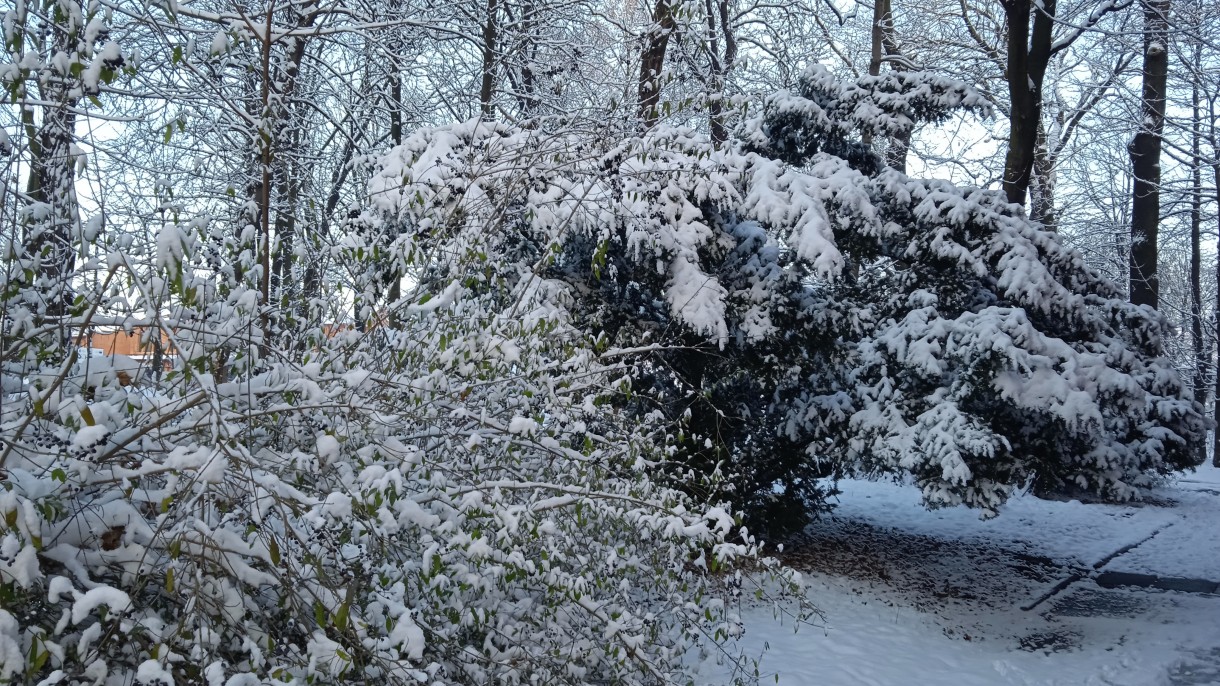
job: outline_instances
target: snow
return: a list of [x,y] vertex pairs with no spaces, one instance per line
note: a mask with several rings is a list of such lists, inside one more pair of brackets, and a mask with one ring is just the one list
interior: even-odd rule
[[518,416],[511,418],[508,427],[508,432],[512,434],[527,435],[532,435],[537,431],[538,427],[537,422],[530,418]]
[[340,645],[318,630],[313,635],[307,646],[307,653],[310,657],[310,667],[333,676],[337,676],[345,670],[349,661],[343,657]]
[[[10,555],[7,549],[16,547],[16,538],[9,534],[4,536],[3,546],[6,550],[0,556],[0,579],[15,581],[19,588],[29,588],[42,577],[35,547],[27,545],[20,548],[15,555]],[[2,558],[11,558],[12,562],[7,562]]]
[[321,434],[317,436],[316,443],[318,456],[324,466],[331,463],[340,455],[340,445],[336,437],[328,434]]
[[183,232],[179,225],[172,223],[165,223],[157,235],[156,246],[157,244],[156,265],[158,269],[174,270],[182,262],[188,242],[188,238]]
[[[1217,640],[1220,635],[1220,596],[1130,587],[1103,590],[1093,579],[1099,569],[1220,580],[1220,470],[1206,466],[1159,489],[1150,504],[1118,506],[1042,500],[1026,495],[1014,495],[997,519],[983,520],[967,508],[924,510],[915,487],[893,483],[850,480],[841,483],[840,505],[831,519],[813,525],[811,536],[830,535],[832,547],[866,531],[878,536],[878,548],[861,548],[892,563],[883,574],[869,575],[862,554],[840,571],[803,570],[808,597],[821,614],[812,624],[797,626],[768,607],[748,606],[741,611],[746,630],[735,646],[760,657],[761,683],[832,686],[931,684],[978,686],[1136,686],[1216,683],[1210,675],[1220,675]],[[699,664],[697,683],[716,683],[725,677],[725,665]],[[913,548],[886,552],[885,541],[905,541]],[[931,594],[911,581],[923,578],[937,585]],[[1048,574],[1027,576],[1023,560]],[[1052,593],[1075,572],[1081,577]]]
[[1084,563],[1099,559],[1119,547],[1141,540],[1158,528],[1174,520],[1176,515],[1160,509],[1072,502],[1050,502],[1027,495],[1017,495],[1010,499],[995,519],[982,520],[977,511],[961,507],[928,511],[921,505],[918,490],[884,482],[851,480],[840,483],[841,494],[835,516],[862,520],[878,526],[895,527],[944,540],[995,542],[1027,549],[1036,549],[1047,556]]
[[1164,492],[1166,496],[1176,501],[1176,505],[1168,509],[1175,514],[1156,535],[1108,565],[1105,569],[1118,568],[1123,571],[1193,579],[1220,581],[1220,521],[1217,504],[1220,499],[1220,470],[1210,466],[1201,467],[1196,473],[1180,476],[1173,490]]
[[53,686],[62,682],[68,675],[62,670],[56,669],[49,676],[38,683],[37,686]]
[[728,336],[724,299],[727,293],[723,286],[712,276],[702,271],[684,256],[673,259],[669,270],[671,275],[666,296],[676,314],[695,331],[713,337],[722,348]]
[[83,85],[87,92],[94,93],[98,92],[103,67],[111,67],[121,64],[122,59],[120,47],[113,41],[108,41],[96,55],[94,61],[83,70],[81,77]]
[[65,577],[61,576],[53,576],[48,585],[48,601],[53,604],[58,603],[62,595],[71,595],[74,589],[71,581]]
[[[1068,654],[1018,651],[998,642],[947,636],[936,620],[905,609],[870,601],[852,585],[821,581],[809,588],[825,618],[819,625],[794,628],[789,624],[764,633],[749,629],[773,621],[769,612],[746,613],[747,634],[743,642],[749,653],[757,655],[767,646],[759,667],[764,677],[760,682],[788,686],[815,684],[822,686],[899,686],[907,684],[952,684],[956,686],[1014,686],[1143,685],[1156,684],[1167,666],[1161,659],[1150,662],[1132,654],[1116,653],[1111,646]],[[1152,645],[1143,645],[1141,652],[1155,650]]]
[[166,669],[156,660],[152,659],[142,662],[138,668],[136,676],[138,681],[149,686],[173,686],[175,682],[170,671]]
[[[1143,613],[1135,627],[1066,617],[1062,599],[1075,599],[1100,569],[1211,573],[1187,553],[1217,541],[1184,525],[1213,516],[1208,489],[1176,495],[1176,506],[1097,508],[1016,496],[998,521],[980,521],[975,511],[922,509],[968,501],[992,513],[1035,468],[1068,460],[1019,445],[999,424],[1065,426],[1045,442],[1087,446],[1068,478],[1127,488],[1127,479],[1159,466],[1175,418],[1192,416],[1169,365],[1149,361],[1159,346],[1124,346],[1126,333],[1156,335],[1155,326],[1115,327],[1135,315],[1075,255],[1031,225],[999,195],[882,172],[858,136],[909,133],[917,121],[947,116],[948,107],[983,106],[965,83],[897,72],[844,84],[821,68],[802,76],[802,94],[768,104],[769,128],[790,146],[781,161],[674,126],[660,126],[625,140],[476,120],[416,132],[380,163],[353,151],[351,180],[375,173],[363,212],[357,198],[339,246],[318,246],[353,276],[358,290],[391,263],[414,289],[383,319],[375,301],[322,292],[333,315],[358,304],[357,321],[375,325],[330,327],[268,312],[270,294],[249,287],[259,275],[255,226],[218,220],[178,222],[189,201],[167,206],[155,243],[106,260],[127,284],[106,292],[95,279],[74,279],[93,314],[131,329],[134,317],[174,338],[173,373],[124,378],[123,358],[93,358],[32,371],[24,419],[5,408],[11,474],[1,494],[0,579],[20,585],[13,614],[0,610],[0,673],[21,667],[37,634],[76,649],[46,666],[119,683],[173,683],[167,667],[189,660],[213,683],[373,679],[420,668],[419,682],[457,678],[471,683],[666,682],[684,667],[688,639],[738,633],[735,614],[721,615],[724,576],[699,572],[713,559],[754,558],[754,541],[733,536],[738,514],[683,497],[651,462],[677,449],[668,401],[730,379],[716,366],[641,403],[615,401],[631,389],[634,361],[598,354],[707,338],[802,351],[795,358],[737,368],[746,373],[780,371],[784,387],[748,389],[750,398],[775,398],[771,416],[789,414],[787,397],[814,388],[793,404],[789,438],[819,460],[841,434],[857,441],[867,467],[916,470],[919,488],[846,481],[843,509],[787,552],[808,577],[810,598],[825,616],[790,645],[760,610],[746,607],[750,632],[738,645],[785,647],[765,657],[792,683],[994,683],[1127,678],[1107,655],[1130,635],[1171,652],[1188,647],[1144,617],[1213,630],[1203,617],[1210,600],[1174,596],[1172,610]],[[605,289],[647,323],[590,341],[585,295]],[[1060,665],[1013,645],[1068,626],[1076,653]],[[96,89],[122,58],[108,43],[82,79]],[[233,25],[212,37],[212,53],[248,45],[253,31]],[[992,421],[972,408],[987,399],[1017,410]],[[9,316],[18,339],[36,318],[16,304]],[[861,565],[815,545],[839,536]],[[1136,663],[1137,679],[1163,675],[1161,662]],[[177,173],[168,169],[153,189],[168,199]],[[54,218],[50,203],[30,205],[28,217]],[[929,281],[980,283],[977,295]],[[185,58],[212,29],[188,32]],[[681,486],[712,494],[693,470]],[[44,608],[41,564],[63,575],[48,582]],[[758,439],[780,423],[758,424],[744,434]],[[1035,577],[1013,576],[1024,554]],[[1066,317],[1068,326],[1038,329],[1037,322]],[[283,245],[302,261],[313,249]]]
[[414,621],[408,613],[404,613],[398,617],[397,622],[387,639],[393,644],[402,645],[402,651],[411,661],[419,661],[422,657],[426,642],[424,632]]
[[129,595],[122,591],[108,586],[98,586],[77,597],[72,608],[72,624],[78,624],[91,614],[95,610],[102,605],[108,605],[111,612],[122,612],[131,609],[132,605]]
[[219,29],[214,36],[209,49],[209,55],[220,55],[228,51],[228,38],[226,33]]
[[353,513],[353,506],[352,499],[344,493],[332,493],[326,500],[321,509],[322,513],[339,520],[343,520],[351,517]]
[[73,441],[73,446],[77,448],[90,448],[100,443],[109,432],[108,426],[100,425],[84,426],[75,434]]
[[449,284],[440,295],[430,298],[425,302],[408,306],[405,311],[412,314],[431,312],[453,305],[460,297],[462,290],[460,282],[454,281]]
[[0,680],[6,680],[23,671],[25,666],[23,652],[21,648],[20,628],[15,618],[7,611],[0,609]]

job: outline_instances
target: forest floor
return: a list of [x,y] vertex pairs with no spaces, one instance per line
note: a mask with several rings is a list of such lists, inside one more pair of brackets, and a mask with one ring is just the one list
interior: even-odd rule
[[794,627],[791,620],[774,621],[771,609],[744,608],[746,635],[739,644],[749,655],[761,655],[762,683],[836,686],[1053,684],[1135,686],[1198,686],[1220,682],[1220,470],[1206,467],[1168,483],[1142,504],[1119,506],[1050,501],[1027,496],[1014,497],[995,520],[984,521],[967,509],[923,510],[916,488],[894,484],[859,481],[842,482],[839,508],[784,551],[786,562],[803,572],[811,601],[821,613],[813,624]]

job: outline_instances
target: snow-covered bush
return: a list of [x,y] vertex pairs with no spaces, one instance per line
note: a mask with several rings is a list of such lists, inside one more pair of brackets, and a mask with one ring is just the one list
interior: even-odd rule
[[[500,268],[476,277],[484,289],[545,277],[571,286],[567,317],[613,354],[634,357],[634,398],[620,406],[642,417],[659,412],[673,424],[669,448],[682,468],[671,474],[680,483],[692,473],[710,474],[754,525],[780,529],[801,525],[826,496],[820,475],[848,471],[912,474],[930,505],[968,504],[992,515],[1013,489],[1033,482],[1046,489],[1067,484],[1108,498],[1127,499],[1154,474],[1191,465],[1207,423],[1161,352],[1162,318],[1151,310],[1131,306],[1077,254],[992,192],[911,178],[890,169],[854,138],[862,128],[877,136],[894,134],[962,108],[985,109],[968,86],[924,73],[897,73],[844,84],[816,66],[802,78],[800,91],[771,97],[733,145],[718,148],[693,131],[660,127],[636,139],[599,141],[481,122],[419,132],[385,159],[373,183],[377,217],[390,217],[399,238],[393,252],[473,250],[498,255]],[[463,274],[460,259],[422,278],[443,281]]]
[[[748,145],[759,153],[800,162],[823,198],[845,268],[813,287],[815,302],[807,308],[814,326],[832,332],[837,359],[809,370],[800,399],[814,423],[803,428],[828,443],[811,450],[833,454],[856,468],[913,474],[929,505],[969,504],[992,515],[1015,486],[1030,484],[1047,491],[1070,487],[1108,499],[1129,499],[1156,474],[1193,466],[1208,423],[1164,353],[1165,321],[1157,311],[1128,304],[1118,288],[1085,264],[1084,258],[995,192],[909,178],[862,154],[839,158],[817,144],[843,135],[823,122],[844,119],[877,135],[892,134],[921,117],[940,118],[952,107],[978,105],[967,88],[933,76],[908,74],[861,78],[856,84],[840,84],[815,67],[802,78],[800,93],[775,95],[748,131]],[[831,389],[821,383],[830,368],[843,373]],[[826,413],[836,417],[832,434],[820,430]]]
[[[392,325],[329,327],[311,320],[270,340],[256,293],[219,272],[195,268],[221,228],[198,222],[166,225],[147,251],[115,251],[80,271],[82,302],[91,303],[73,324],[142,327],[145,336],[165,335],[174,369],[124,378],[101,361],[69,354],[59,367],[34,368],[4,400],[0,484],[0,683],[377,683],[667,683],[680,680],[694,649],[713,650],[740,630],[730,602],[743,591],[785,591],[796,577],[764,560],[729,512],[654,481],[667,439],[663,418],[629,415],[614,400],[630,391],[629,367],[568,321],[569,286],[522,271],[509,281],[482,239],[442,246],[444,259],[417,249],[403,265],[426,278],[400,302]],[[5,307],[5,345],[15,353],[44,339]],[[438,228],[465,222],[462,210],[438,196],[423,199]],[[373,254],[352,242],[343,251],[347,259],[371,261]]]
[[[802,288],[800,271],[779,266],[780,248],[763,230],[761,221],[777,229],[784,220],[772,221],[778,202],[790,203],[793,230],[808,204],[802,190],[782,187],[780,162],[715,151],[705,138],[689,130],[661,129],[642,138],[599,141],[473,120],[461,125],[420,131],[384,159],[372,182],[374,209],[364,221],[374,225],[388,217],[398,238],[388,252],[401,259],[419,251],[451,255],[453,267],[435,269],[421,277],[441,281],[463,275],[462,250],[498,255],[497,269],[479,277],[483,288],[543,276],[569,287],[565,310],[574,325],[595,337],[603,354],[631,362],[632,394],[617,405],[636,417],[662,416],[669,432],[664,445],[672,459],[657,475],[700,495],[712,492],[732,498],[758,524],[769,524],[764,514],[775,504],[774,483],[783,482],[793,496],[788,504],[804,514],[823,505],[822,467],[805,455],[805,446],[777,429],[789,419],[760,403],[791,370],[777,358],[792,310],[784,301]],[[747,197],[740,186],[756,176],[758,197]],[[768,182],[777,186],[775,202],[765,196]],[[833,239],[815,231],[808,241]]]

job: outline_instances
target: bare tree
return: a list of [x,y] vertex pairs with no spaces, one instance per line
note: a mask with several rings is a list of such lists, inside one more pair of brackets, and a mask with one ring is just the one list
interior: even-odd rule
[[1056,0],[1051,0],[1041,3],[1036,12],[1032,0],[1002,0],[1008,27],[1006,75],[1009,89],[1010,113],[1010,130],[1002,185],[1009,202],[1024,205],[1029,187],[1042,111],[1042,87],[1048,64],[1053,54],[1052,35],[1055,20]]
[[[1083,120],[1112,89],[1131,60],[1125,47],[1108,45],[1106,49],[1119,51],[1113,67],[1097,75],[1092,65],[1099,60],[1090,54],[1064,62],[1070,50],[1084,38],[1105,39],[1102,22],[1130,4],[1129,0],[1107,0],[1066,5],[1057,0],[1038,2],[1031,0],[1002,0],[1003,16],[997,16],[986,3],[957,0],[956,13],[965,35],[959,36],[951,32],[935,40],[922,61],[934,69],[945,69],[978,85],[999,113],[1009,120],[1002,174],[998,180],[1010,203],[1023,204],[1030,200],[1030,216],[1055,229],[1055,169]],[[1073,84],[1080,72],[1095,74],[1092,83]],[[1062,82],[1078,94],[1067,99],[1058,91]],[[1005,88],[991,86],[999,77]]]
[[1143,82],[1141,101],[1142,116],[1138,132],[1128,148],[1135,180],[1132,195],[1132,243],[1130,269],[1130,302],[1158,307],[1159,302],[1159,286],[1157,270],[1158,250],[1158,231],[1160,219],[1161,146],[1165,114],[1165,98],[1168,63],[1169,0],[1140,0],[1145,19]]
[[737,52],[737,42],[733,20],[734,9],[730,0],[705,0],[705,15],[707,27],[706,51],[709,59],[710,75],[708,87],[710,132],[713,141],[718,144],[724,143],[728,136],[725,120],[725,91],[729,73],[735,63]]
[[[40,326],[56,333],[46,338],[48,359],[61,359],[71,338],[72,282],[82,234],[80,211],[76,188],[78,167],[84,162],[77,132],[78,120],[124,62],[117,45],[110,41],[99,8],[70,2],[20,4],[6,16],[6,47],[12,62],[3,83],[12,97],[19,131],[18,147],[27,169],[24,192],[16,195],[20,218],[14,217],[17,234],[9,238],[29,263],[20,269],[34,288],[26,292],[26,305],[38,318]],[[12,147],[6,134],[3,148]],[[3,200],[6,205],[10,202],[7,191]]]
[[651,16],[651,22],[644,34],[640,63],[638,86],[637,114],[644,127],[651,128],[659,118],[659,105],[666,55],[671,37],[676,28],[676,23],[671,0],[657,0]]

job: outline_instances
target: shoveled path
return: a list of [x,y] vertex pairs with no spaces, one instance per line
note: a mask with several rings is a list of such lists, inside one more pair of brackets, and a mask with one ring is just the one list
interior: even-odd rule
[[[927,512],[916,507],[910,491],[890,484],[847,483],[838,514],[813,526],[804,538],[790,544],[784,557],[792,565],[817,577],[849,580],[858,594],[897,609],[911,608],[932,618],[946,636],[966,641],[1000,642],[1013,650],[1057,654],[1101,649],[1119,654],[1149,649],[1165,663],[1159,682],[1177,686],[1220,684],[1220,596],[1215,578],[1220,575],[1220,473],[1211,470],[1200,479],[1186,479],[1159,493],[1156,505],[1121,507],[1048,502],[1028,497],[1015,499],[996,521],[980,522],[975,514],[953,510]],[[1098,676],[1097,684],[1126,683],[1120,675]]]

